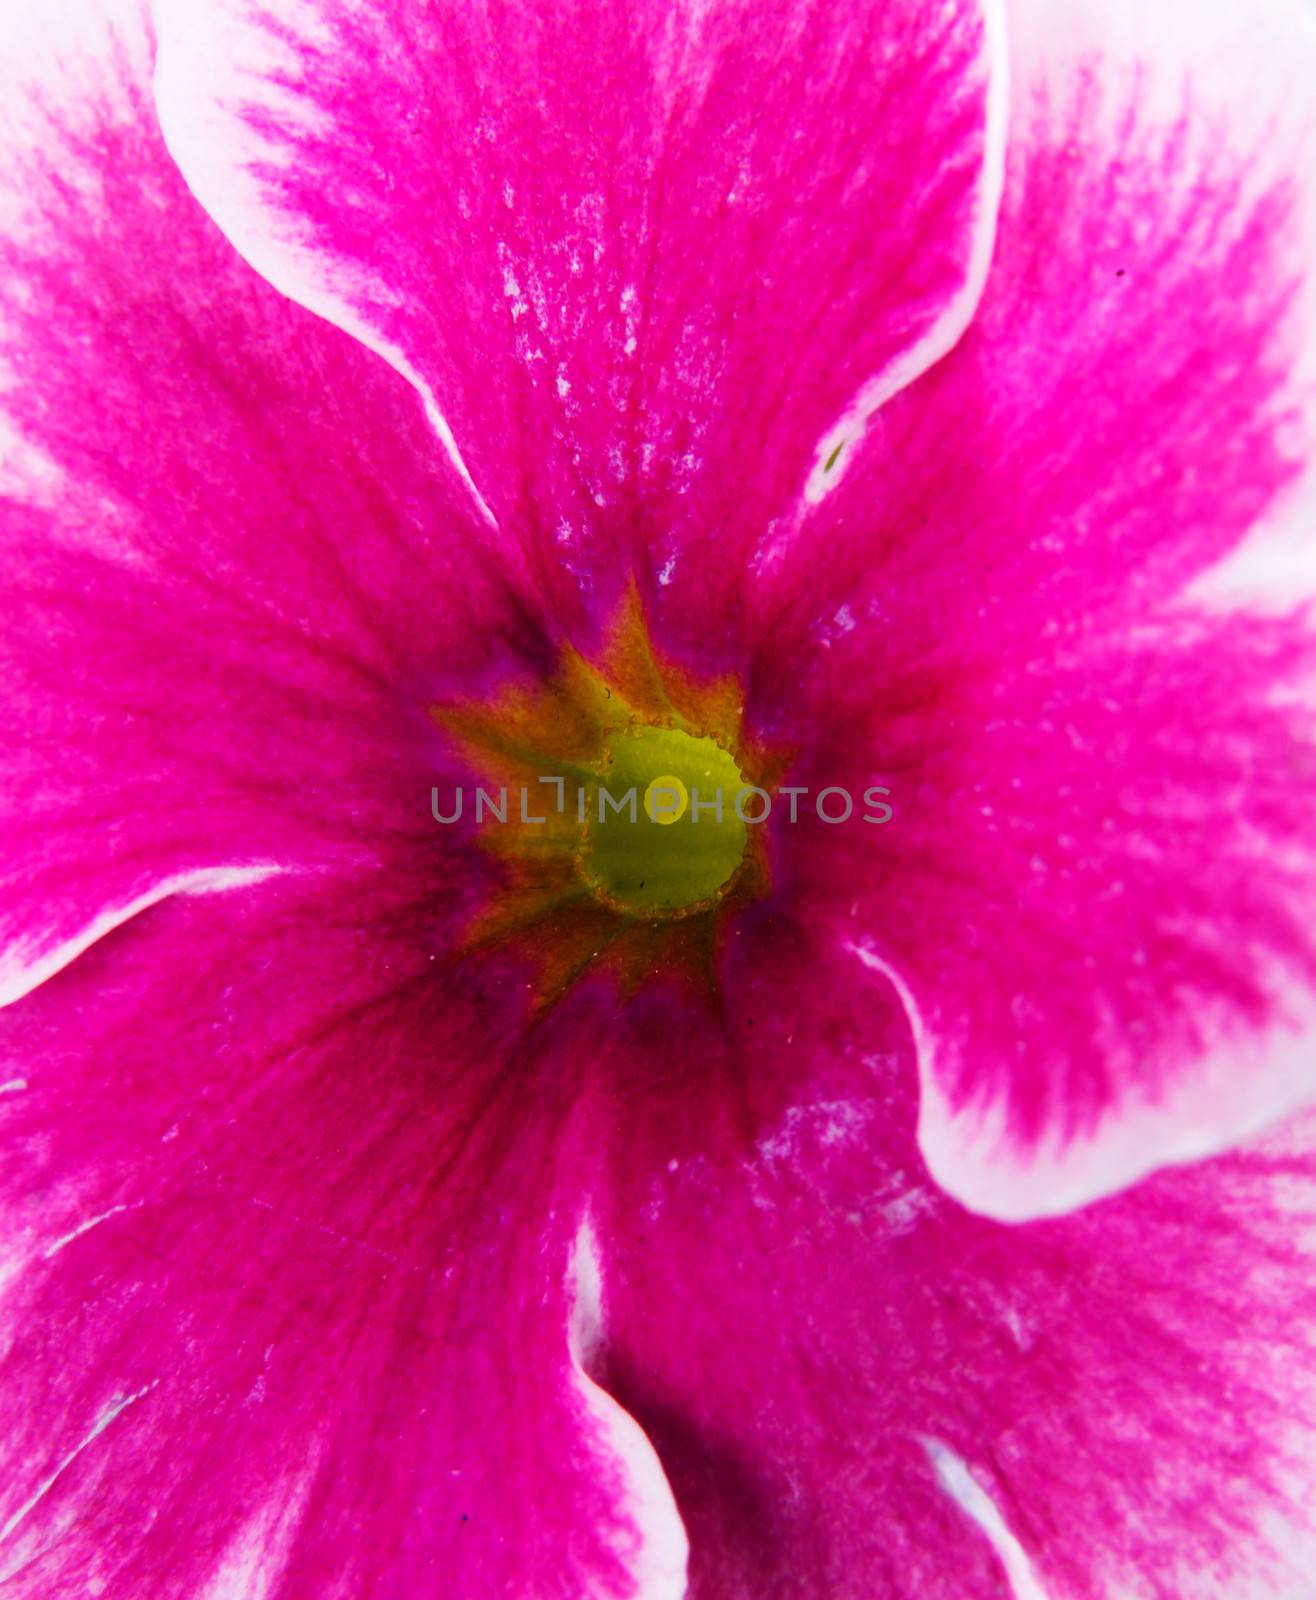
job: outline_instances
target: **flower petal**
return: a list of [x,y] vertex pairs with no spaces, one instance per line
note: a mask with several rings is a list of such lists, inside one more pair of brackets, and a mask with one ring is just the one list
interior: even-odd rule
[[150,102],[132,76],[138,50],[65,82],[85,91],[73,106],[46,102],[44,141],[5,149],[6,196],[21,212],[0,244],[0,363],[5,454],[0,496],[5,562],[0,577],[0,749],[0,947],[0,998],[11,999],[59,968],[92,939],[169,891],[240,883],[275,866],[302,869],[367,857],[428,824],[425,706],[455,667],[478,676],[523,633],[510,562],[493,577],[489,550],[408,386],[348,337],[281,298],[241,262],[188,193],[162,146]]
[[329,892],[282,878],[235,897],[173,901],[150,910],[4,1015],[0,1049],[26,1081],[0,1098],[6,1159],[0,1204],[5,1251],[0,1362],[0,1566],[7,1593],[33,1600],[57,1593],[179,1600],[232,1591],[277,1600],[346,1593],[363,1600],[460,1600],[482,1593],[518,1600],[677,1599],[683,1590],[684,1533],[644,1435],[583,1372],[572,1332],[571,1262],[592,1167],[573,1112],[576,1099],[505,1048],[498,1004],[458,994],[417,941],[387,936],[390,886],[367,877]]
[[[759,595],[758,717],[810,742],[798,782],[890,785],[897,815],[888,828],[794,830],[798,882],[816,884],[869,974],[890,976],[906,999],[924,1051],[923,1151],[936,1174],[961,1201],[1006,1219],[1064,1211],[1164,1164],[1224,1148],[1316,1096],[1316,962],[1308,909],[1316,889],[1316,730],[1313,725],[1311,470],[1316,465],[1311,281],[1316,60],[1313,31],[1295,12],[1276,39],[1267,8],[1234,19],[1262,43],[1226,49],[1225,8],[1170,7],[1179,54],[1155,55],[1156,31],[1118,33],[1121,8],[1071,6],[1043,80],[1033,47],[1059,34],[1020,13],[1013,156],[993,273],[974,326],[947,360],[883,409],[861,460]],[[1277,87],[1292,70],[1301,90],[1254,96],[1255,66]],[[1241,582],[1268,550],[1269,593]]]
[[160,0],[157,98],[169,145],[197,195],[243,253],[273,283],[377,348],[422,389],[433,420],[498,520],[532,542],[549,572],[579,562],[582,544],[663,567],[689,540],[748,540],[789,508],[878,403],[946,351],[966,324],[986,272],[1000,171],[1004,110],[999,5],[960,0],[932,9],[911,0],[722,0],[711,6],[659,0],[369,8],[333,1],[265,6],[250,0]]
[[[745,962],[727,1018],[749,1101],[766,1081],[791,1079],[798,1091],[784,1114],[743,1142],[684,1084],[663,1086],[628,1109],[606,1200],[595,1207],[604,1295],[599,1370],[655,1443],[691,1535],[691,1600],[745,1600],[778,1592],[799,1600],[976,1600],[1287,1593],[1281,1532],[1300,1532],[1316,1418],[1308,1379],[1316,1313],[1310,1250],[1316,1183],[1311,1158],[1258,1151],[1168,1173],[1080,1214],[1010,1226],[965,1211],[930,1179],[917,1150],[914,1062],[880,995],[867,1015],[855,1004],[846,958],[783,926],[775,953],[760,944]],[[757,1027],[766,1017],[790,1017],[789,1027]]]

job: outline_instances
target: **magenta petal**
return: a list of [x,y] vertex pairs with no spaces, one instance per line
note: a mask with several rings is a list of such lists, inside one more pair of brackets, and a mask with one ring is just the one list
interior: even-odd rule
[[0,1093],[6,1336],[0,1358],[0,1582],[20,1600],[95,1594],[106,1600],[194,1600],[224,1574],[232,1591],[283,1600],[342,1593],[358,1600],[465,1600],[474,1595],[675,1600],[683,1591],[684,1535],[653,1453],[632,1421],[580,1371],[594,1315],[577,1242],[592,1165],[570,1100],[540,1081],[532,1058],[497,1063],[498,1018],[489,1007],[445,993],[422,949],[387,935],[377,878],[311,894],[282,880],[231,898],[172,902],[144,914],[0,1018],[0,1051],[26,1075]]
[[[1143,35],[1111,32],[1122,8],[1064,6],[1064,28],[1019,21],[1013,147],[993,273],[972,329],[945,361],[884,408],[853,470],[760,593],[759,706],[808,748],[795,782],[890,785],[897,815],[887,828],[794,830],[781,855],[801,894],[830,901],[836,939],[856,953],[855,980],[897,984],[922,1047],[922,1149],[939,1180],[967,1204],[1007,1219],[1059,1212],[1121,1187],[1165,1162],[1190,1160],[1227,1147],[1316,1096],[1316,958],[1309,910],[1316,896],[1316,753],[1312,693],[1313,343],[1313,30],[1295,16],[1278,32],[1227,6],[1167,27],[1181,45],[1130,67]],[[1032,53],[1041,38],[1057,44],[1044,73]],[[1273,92],[1254,100],[1258,72]]]
[[[776,950],[748,950],[730,1015],[749,1103],[775,1080],[797,1085],[793,1105],[743,1140],[678,1089],[637,1104],[618,1140],[609,1190],[595,1210],[605,1294],[601,1374],[655,1442],[691,1536],[691,1600],[873,1600],[1104,1600],[1113,1595],[1300,1594],[1298,1575],[1284,1567],[1282,1529],[1299,1536],[1316,1416],[1307,1379],[1316,1315],[1310,1248],[1316,1187],[1311,1159],[1257,1151],[1158,1176],[1137,1189],[1067,1217],[1011,1226],[968,1213],[933,1183],[917,1151],[915,1078],[897,1024],[878,995],[866,1015],[854,1004],[847,965],[783,926]],[[790,1016],[790,1031],[761,1026],[767,1017]]]
[[24,992],[106,929],[168,892],[245,882],[265,871],[368,859],[429,824],[426,704],[454,668],[479,676],[519,627],[511,570],[491,577],[482,533],[408,386],[354,340],[284,300],[242,263],[188,193],[163,147],[148,98],[105,67],[84,102],[51,116],[37,153],[4,155],[5,182],[32,215],[0,243],[0,356],[6,372],[0,590],[0,947],[0,1001]]
[[1004,103],[998,6],[959,0],[932,9],[914,0],[721,0],[713,6],[608,0],[388,7],[161,0],[157,99],[169,144],[194,190],[247,258],[281,289],[356,333],[419,383],[493,513],[558,563],[597,537],[646,550],[655,573],[690,541],[756,537],[805,490],[825,487],[824,465],[878,403],[946,351],[966,324],[986,271],[999,180]]

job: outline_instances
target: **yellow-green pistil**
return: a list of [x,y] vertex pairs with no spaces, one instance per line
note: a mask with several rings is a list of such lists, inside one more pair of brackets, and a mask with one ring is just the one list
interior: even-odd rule
[[[610,739],[597,783],[586,793],[587,812],[580,859],[582,873],[597,897],[618,910],[636,916],[682,915],[714,902],[736,875],[746,854],[747,828],[736,811],[738,799],[747,786],[731,754],[711,738],[694,736],[671,727],[636,725],[618,731]],[[752,802],[743,802],[752,817]]]

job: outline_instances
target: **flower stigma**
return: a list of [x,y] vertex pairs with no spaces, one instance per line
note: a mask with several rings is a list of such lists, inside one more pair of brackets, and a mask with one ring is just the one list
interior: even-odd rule
[[[735,809],[745,784],[733,756],[710,737],[696,737],[677,728],[639,725],[620,730],[607,744],[597,799],[589,806],[580,864],[587,883],[598,898],[624,912],[641,915],[683,914],[713,901],[742,866],[749,832]],[[645,797],[641,808],[625,798],[640,793]]]
[[663,826],[674,824],[684,814],[689,801],[688,792],[679,778],[671,774],[658,777],[651,782],[645,792],[645,810],[652,821]]

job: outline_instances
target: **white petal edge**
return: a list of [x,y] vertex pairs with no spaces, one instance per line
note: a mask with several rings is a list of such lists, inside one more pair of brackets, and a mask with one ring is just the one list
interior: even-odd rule
[[[473,479],[432,390],[399,349],[383,339],[350,309],[349,296],[333,279],[333,269],[322,259],[316,272],[292,223],[279,232],[276,215],[264,204],[260,183],[246,160],[220,160],[218,152],[232,147],[247,97],[244,73],[234,65],[243,52],[225,46],[239,30],[247,51],[261,41],[264,51],[252,76],[268,99],[278,68],[291,66],[294,58],[287,47],[242,19],[255,9],[243,0],[153,0],[157,47],[153,90],[165,143],[194,196],[248,264],[281,293],[352,336],[406,379],[420,396],[428,420],[485,523],[496,528],[496,519]],[[325,29],[306,0],[287,0],[280,17],[287,30],[305,39],[327,41]],[[290,121],[305,120],[309,113],[296,97],[288,93],[283,100]],[[256,136],[249,135],[253,159],[262,153]],[[259,226],[243,226],[243,218],[260,218]]]
[[639,1548],[624,1552],[636,1585],[636,1600],[682,1600],[686,1594],[689,1551],[688,1538],[668,1482],[650,1440],[633,1417],[586,1374],[585,1365],[602,1336],[603,1320],[601,1271],[596,1240],[587,1220],[577,1236],[568,1275],[572,1309],[569,1330],[569,1347],[581,1395],[595,1423],[601,1443],[617,1459],[627,1490],[622,1511],[639,1535]]
[[[20,1533],[23,1523],[65,1473],[77,1460],[114,1422],[123,1412],[152,1392],[159,1384],[158,1378],[133,1394],[116,1398],[105,1406],[82,1441],[60,1461],[52,1473],[39,1483],[29,1497],[13,1511],[0,1528],[0,1547],[6,1545],[14,1535]],[[0,1559],[0,1585],[16,1574],[32,1556],[26,1552],[15,1552],[14,1565]]]
[[925,1438],[921,1441],[941,1488],[980,1528],[998,1556],[1010,1586],[1013,1600],[1047,1600],[1046,1594],[1038,1581],[1026,1552],[1009,1527],[996,1504],[973,1476],[966,1463],[944,1443],[933,1438]]
[[821,440],[802,496],[806,508],[817,504],[836,486],[862,438],[870,418],[884,404],[947,355],[959,341],[974,317],[985,287],[995,246],[998,218],[1004,183],[1010,95],[1010,55],[1007,33],[1006,0],[982,0],[987,80],[984,149],[968,267],[963,284],[925,335],[861,389],[842,417]]
[[1250,1141],[1316,1101],[1316,1003],[1304,996],[1305,1011],[1292,1007],[1286,1024],[1264,1034],[1247,1036],[1187,1067],[1183,1079],[1154,1100],[1127,1089],[1094,1129],[1065,1138],[1056,1133],[1022,1149],[1006,1125],[1000,1102],[954,1106],[942,1087],[937,1048],[906,981],[870,945],[850,941],[845,947],[865,969],[891,984],[906,1012],[916,1052],[919,1082],[918,1145],[930,1174],[938,1186],[968,1209],[1001,1222],[1015,1223],[1062,1215],[1123,1190],[1160,1169],[1197,1162]]
[[0,136],[6,146],[16,143],[33,149],[49,136],[49,125],[42,108],[51,104],[74,111],[86,96],[104,83],[105,69],[112,64],[115,39],[129,50],[129,60],[145,69],[148,59],[146,0],[42,0],[40,5],[12,3],[0,7]]
[[173,896],[218,893],[253,885],[285,870],[276,864],[263,864],[244,867],[209,867],[170,876],[121,906],[103,911],[78,933],[52,946],[38,939],[14,941],[0,953],[0,1007],[15,1003],[52,977],[105,936],[149,908]]
[[1291,257],[1304,285],[1294,312],[1293,372],[1303,414],[1297,444],[1311,465],[1266,519],[1233,554],[1193,585],[1187,598],[1214,609],[1279,612],[1316,598],[1316,9],[1305,0],[1008,0],[1014,107],[1025,118],[1031,94],[1043,88],[1071,93],[1077,62],[1103,61],[1108,82],[1117,92],[1128,85],[1136,68],[1145,72],[1140,88],[1147,116],[1168,126],[1182,110],[1188,86],[1201,110],[1223,117],[1228,145],[1253,159],[1256,183],[1296,182],[1298,203]]

